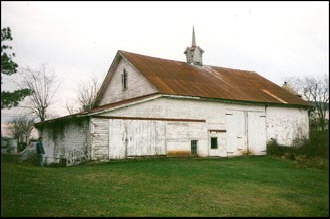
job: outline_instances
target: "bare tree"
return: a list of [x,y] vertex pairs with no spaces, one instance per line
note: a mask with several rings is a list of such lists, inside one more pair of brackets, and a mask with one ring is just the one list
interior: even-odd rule
[[311,76],[302,77],[304,78],[290,77],[285,79],[290,86],[297,92],[302,96],[302,98],[311,103],[314,107],[314,109],[310,115],[311,123],[317,123],[321,130],[325,130],[327,124],[329,109],[329,75],[323,75],[319,77]]
[[65,104],[65,108],[69,114],[70,115],[74,115],[72,114],[78,113],[78,111],[72,103],[69,103],[68,100]]
[[27,143],[29,139],[34,126],[34,120],[33,118],[29,118],[26,116],[19,116],[15,118],[9,123],[9,124],[8,128],[13,138],[17,139],[17,142],[20,143]]
[[70,115],[81,112],[82,111],[87,111],[91,109],[94,105],[97,93],[99,88],[100,88],[100,84],[98,78],[95,76],[85,82],[79,82],[77,88],[77,99],[76,99],[72,101],[66,101],[65,105],[64,106],[67,111]]
[[29,96],[30,107],[33,113],[39,118],[40,122],[46,121],[48,115],[47,112],[48,108],[53,102],[54,96],[59,86],[55,73],[49,71],[44,63],[39,69],[31,69],[28,67],[24,68],[21,73],[22,77],[22,81],[20,82],[20,86],[29,88],[32,92],[31,96]]
[[99,90],[100,86],[99,80],[95,77],[90,80],[90,81],[83,83],[84,82],[79,83],[78,94],[78,101],[80,106],[80,110],[82,111],[86,111],[91,109],[93,106],[94,105],[98,90]]

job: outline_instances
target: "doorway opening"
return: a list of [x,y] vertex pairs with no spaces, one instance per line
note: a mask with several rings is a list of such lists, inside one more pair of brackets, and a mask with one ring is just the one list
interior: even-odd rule
[[191,155],[193,156],[197,156],[197,140],[191,140]]

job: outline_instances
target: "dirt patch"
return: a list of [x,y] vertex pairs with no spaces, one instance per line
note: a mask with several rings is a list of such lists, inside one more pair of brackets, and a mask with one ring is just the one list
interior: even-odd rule
[[189,151],[168,151],[167,154],[168,157],[182,157],[191,156],[191,152]]

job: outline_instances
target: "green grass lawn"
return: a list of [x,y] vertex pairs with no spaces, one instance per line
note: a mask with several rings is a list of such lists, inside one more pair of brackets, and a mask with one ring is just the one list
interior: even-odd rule
[[177,158],[121,161],[96,164],[90,164],[61,168],[48,167],[40,168],[26,162],[18,164],[10,161],[2,156],[1,171],[1,216],[146,216],[269,216],[329,216],[328,200],[329,196],[327,170],[310,169],[296,167],[292,161],[282,160],[266,156],[259,157],[213,158]]

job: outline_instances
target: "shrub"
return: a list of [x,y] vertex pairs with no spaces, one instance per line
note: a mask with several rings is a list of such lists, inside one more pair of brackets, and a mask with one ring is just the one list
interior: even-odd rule
[[324,158],[317,157],[313,157],[313,158],[308,159],[296,160],[297,164],[302,167],[306,167],[322,169],[328,169],[328,160]]
[[328,168],[328,152],[329,148],[328,135],[327,131],[311,131],[309,139],[302,138],[298,138],[293,141],[293,147],[280,146],[276,140],[277,139],[273,139],[267,143],[267,154],[270,155],[277,156],[292,160],[296,160],[296,161],[300,166],[322,168]]
[[295,160],[295,156],[296,158],[295,153],[286,152],[285,151],[284,156],[286,159]]
[[282,157],[283,156],[289,159],[294,159],[295,155],[295,148],[293,147],[280,146],[277,141],[276,139],[270,139],[272,140],[267,143],[267,154],[269,155],[278,156]]
[[[46,166],[48,167],[53,167],[55,168],[60,167],[65,167],[65,165],[61,163],[51,163]],[[44,164],[45,166],[47,165],[45,164]]]
[[310,134],[310,139],[305,139],[302,144],[298,147],[296,147],[296,153],[300,155],[305,155],[309,158],[318,157],[324,158],[328,158],[328,151],[329,147],[328,140],[328,133],[325,131],[311,131]]
[[294,159],[298,162],[307,162],[308,159],[306,155],[300,155],[296,156],[296,159]]
[[298,138],[293,141],[293,146],[291,147],[281,146],[277,143],[276,139],[273,139],[267,143],[267,154],[272,155],[279,156],[283,156],[287,157],[291,159],[294,157],[292,156],[304,155],[308,157],[309,158],[315,157],[328,158],[328,148],[329,150],[328,141],[328,133],[324,131],[312,131],[310,134],[310,139],[300,138],[299,140]]
[[20,142],[19,144],[18,142],[17,152],[21,152],[25,149],[27,145],[26,142]]
[[272,138],[268,143],[267,141],[267,150],[266,148],[267,154],[277,156],[282,156],[284,155],[284,151],[282,147],[280,147],[277,141],[277,140]]

